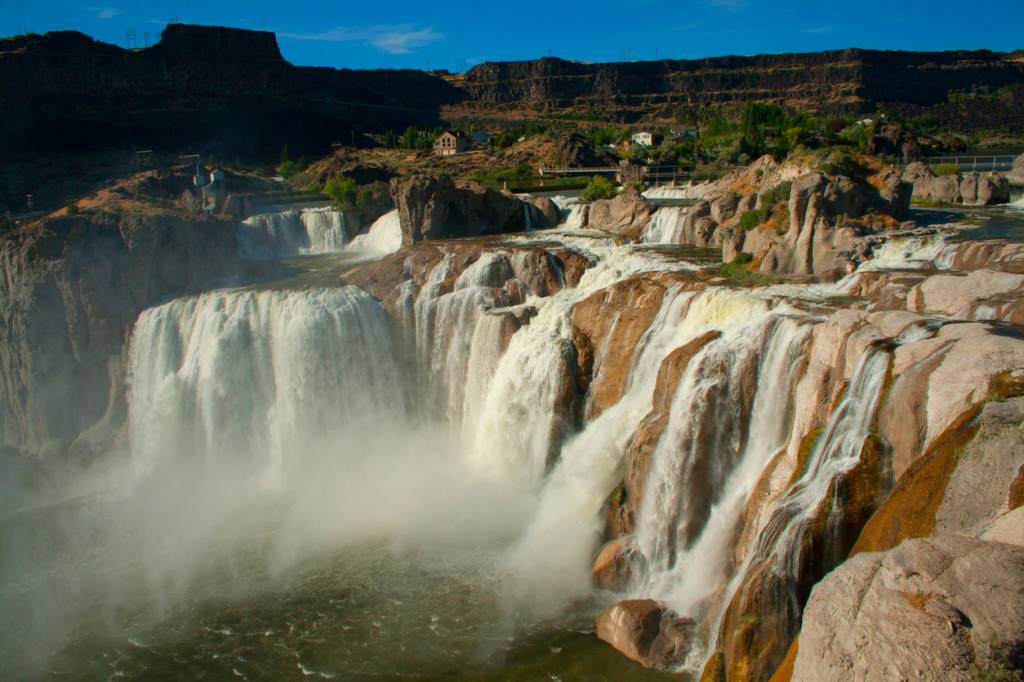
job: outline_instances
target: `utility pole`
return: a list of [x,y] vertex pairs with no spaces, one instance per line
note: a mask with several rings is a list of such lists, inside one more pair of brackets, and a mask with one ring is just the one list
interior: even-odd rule
[[125,30],[126,36],[126,49],[137,49],[138,45],[136,35],[136,31],[133,27]]

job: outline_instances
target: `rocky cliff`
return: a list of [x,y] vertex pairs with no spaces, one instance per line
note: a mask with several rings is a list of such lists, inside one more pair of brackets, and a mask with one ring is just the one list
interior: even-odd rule
[[295,67],[283,60],[272,33],[223,28],[170,24],[154,47],[128,51],[69,30],[0,40],[0,144],[9,153],[86,151],[110,146],[152,148],[171,151],[192,149],[226,155],[262,158],[275,157],[286,142],[295,153],[325,153],[332,141],[360,141],[362,133],[436,122],[439,105],[460,97],[445,81],[420,71],[373,70],[361,71]]
[[550,58],[527,62],[485,63],[458,77],[412,70],[360,70],[296,67],[283,60],[272,33],[172,23],[152,48],[125,50],[72,31],[0,39],[0,143],[12,154],[139,147],[173,151],[189,148],[231,156],[270,158],[287,142],[295,153],[323,154],[333,141],[364,143],[363,133],[402,129],[411,124],[437,125],[442,107],[457,104],[457,110],[490,116],[510,107],[539,114],[562,109],[596,109],[622,121],[671,113],[679,105],[717,105],[750,101],[784,103],[808,111],[860,112],[882,107],[906,114],[929,108],[956,127],[1024,130],[1020,112],[1024,61],[989,51],[928,53],[857,50],[685,60],[589,64]]
[[[522,62],[486,63],[469,70],[460,86],[470,102],[480,107],[515,106],[544,112],[570,108],[615,112],[627,120],[659,111],[668,113],[678,105],[706,106],[752,101],[782,103],[806,110],[848,113],[872,111],[880,106],[908,112],[924,107],[938,107],[949,120],[971,115],[961,107],[949,106],[950,94],[961,92],[993,92],[1002,86],[1018,86],[1024,82],[1024,65],[1012,55],[983,51],[957,51],[934,53],[851,49],[829,52],[679,60],[590,64],[553,58]],[[1002,115],[1003,125],[1024,129],[1024,121],[1014,103],[995,100],[984,114],[987,122]]]
[[409,179],[394,178],[391,183],[391,192],[400,213],[404,245],[423,240],[468,237],[516,232],[555,226],[560,219],[560,215],[549,199],[539,199],[529,202],[502,193],[475,182],[456,183],[446,176],[420,176]]
[[21,452],[42,457],[64,455],[70,451],[85,457],[108,450],[125,419],[125,348],[131,327],[140,311],[172,297],[228,281],[239,272],[234,222],[199,218],[189,220],[167,215],[94,214],[50,218],[0,238],[0,258],[4,274],[0,296],[0,443]]

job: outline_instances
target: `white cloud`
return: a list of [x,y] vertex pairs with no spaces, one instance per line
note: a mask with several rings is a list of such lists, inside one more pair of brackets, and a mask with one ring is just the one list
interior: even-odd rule
[[832,26],[821,26],[819,27],[814,27],[808,28],[804,31],[809,34],[820,34],[829,33],[834,30]]
[[746,6],[748,0],[710,0],[710,4],[713,6],[729,10],[737,10]]
[[319,33],[279,33],[280,37],[297,40],[337,42],[361,42],[370,45],[383,52],[391,54],[406,54],[444,38],[444,35],[429,27],[418,28],[405,24],[399,25],[382,25],[363,28],[338,27]]
[[105,20],[113,19],[114,18],[122,13],[121,8],[106,6],[104,7],[94,7],[90,8],[98,19]]

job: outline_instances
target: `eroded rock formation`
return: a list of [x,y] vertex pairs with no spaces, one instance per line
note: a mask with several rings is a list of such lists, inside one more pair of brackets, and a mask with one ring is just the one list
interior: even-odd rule
[[913,185],[913,194],[915,198],[950,204],[962,204],[966,206],[983,206],[1008,203],[1010,199],[1008,179],[1000,174],[992,173],[985,174],[971,173],[936,176],[930,167],[920,162],[915,162],[908,165],[902,178]]
[[534,204],[501,193],[474,182],[456,183],[446,176],[420,176],[409,179],[393,179],[391,185],[391,192],[400,213],[404,245],[419,241],[498,234],[552,226],[553,213]]

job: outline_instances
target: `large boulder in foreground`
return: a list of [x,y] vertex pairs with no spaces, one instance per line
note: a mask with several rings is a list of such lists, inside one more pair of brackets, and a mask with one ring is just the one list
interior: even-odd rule
[[814,682],[855,679],[909,679],[940,680],[1019,679],[1012,674],[1024,667],[1024,548],[959,536],[945,536],[907,541],[889,552],[860,554],[845,562],[814,588],[805,612],[792,680]]
[[607,608],[598,615],[596,630],[597,637],[611,646],[627,657],[648,668],[664,667],[683,659],[695,636],[696,624],[692,619],[680,617],[650,598],[621,601]]
[[639,239],[642,235],[650,220],[653,210],[638,191],[634,188],[627,188],[611,200],[598,200],[590,204],[587,221],[587,227],[610,232],[631,239]]
[[417,176],[409,179],[396,178],[391,181],[391,193],[399,210],[404,246],[419,241],[508,233],[550,226],[544,212],[532,204],[494,190],[475,182],[456,183],[447,176]]

